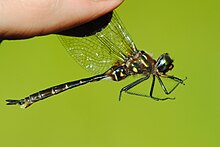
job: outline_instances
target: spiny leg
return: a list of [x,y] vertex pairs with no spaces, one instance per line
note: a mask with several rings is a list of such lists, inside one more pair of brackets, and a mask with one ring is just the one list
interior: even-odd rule
[[183,79],[183,80],[174,76],[167,76],[167,78],[169,78],[177,82],[177,84],[169,91],[167,90],[165,86],[160,77],[157,77],[160,84],[163,90],[166,94],[170,94],[171,93],[177,88],[179,84],[181,84],[185,85],[183,82],[188,78]]
[[145,97],[149,97],[153,99],[158,101],[161,100],[165,100],[169,99],[173,100],[176,98],[168,98],[170,97],[165,98],[161,98],[155,97],[153,96],[153,92],[155,84],[155,75],[153,75],[153,78],[150,92],[150,96],[145,95],[147,96]]
[[[139,79],[136,81],[124,87],[120,90],[119,99],[120,102],[121,98],[122,92],[130,93],[127,91],[137,85],[146,80],[151,76],[149,75],[148,75],[144,77]],[[132,95],[137,95],[139,94],[135,94],[135,93]]]
[[167,78],[169,78],[179,83],[180,84],[181,84],[185,85],[184,81],[188,78],[186,76],[184,80],[183,78],[183,80],[177,77],[173,76],[167,76]]
[[165,100],[170,99],[172,100],[176,98],[172,98],[166,97],[168,98],[161,98],[155,97],[154,98],[153,93],[155,82],[155,76],[153,76],[152,84],[151,86],[150,95],[148,95],[137,93],[131,92],[127,90],[129,90],[133,88],[135,86],[148,79],[149,77],[149,75],[136,81],[128,85],[121,89],[119,97],[119,102],[121,97],[122,92],[127,92],[125,93],[130,94],[132,95],[146,97],[151,98],[158,101],[162,101]]
[[164,98],[158,98],[156,97],[143,94],[136,93],[128,91],[125,93],[137,96],[140,96],[150,98],[157,101],[163,101],[169,99],[173,100],[176,98],[168,98],[170,97]]

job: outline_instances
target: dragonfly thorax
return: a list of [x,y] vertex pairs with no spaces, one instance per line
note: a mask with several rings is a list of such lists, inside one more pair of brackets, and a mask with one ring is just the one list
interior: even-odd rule
[[152,73],[153,66],[155,65],[156,61],[149,55],[143,51],[138,51],[137,53],[128,57],[123,64],[113,66],[105,73],[110,76],[112,80],[117,81],[119,81],[126,78],[127,76],[134,75],[138,74],[147,75],[151,73]]
[[155,61],[150,55],[143,51],[141,51],[137,52],[134,56],[130,57],[130,58],[126,63],[127,67],[129,70],[130,75],[138,74],[142,74],[145,75],[151,73],[152,69],[152,67],[155,63]]

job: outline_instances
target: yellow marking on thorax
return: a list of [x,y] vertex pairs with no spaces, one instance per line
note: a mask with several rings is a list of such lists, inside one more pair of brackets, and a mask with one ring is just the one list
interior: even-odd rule
[[148,58],[144,55],[141,56],[145,59],[140,58],[141,63],[146,67],[149,67],[145,61],[147,61]]
[[115,78],[116,81],[118,81],[118,79],[116,74],[113,74]]
[[123,77],[125,76],[125,73],[124,75],[121,71],[120,74],[120,76]]
[[133,72],[137,73],[138,71],[136,67],[133,67],[132,70]]

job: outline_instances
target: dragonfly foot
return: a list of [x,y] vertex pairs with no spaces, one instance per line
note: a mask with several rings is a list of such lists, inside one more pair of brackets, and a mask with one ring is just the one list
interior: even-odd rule
[[171,97],[163,98],[151,97],[149,98],[153,98],[151,99],[158,101],[162,101],[170,99],[171,100],[175,100],[175,98],[169,98]]

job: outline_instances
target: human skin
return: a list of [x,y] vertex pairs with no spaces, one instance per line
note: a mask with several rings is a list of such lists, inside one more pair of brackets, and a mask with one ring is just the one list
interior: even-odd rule
[[84,23],[88,22],[97,18],[113,10],[121,4],[124,0],[0,0],[0,39],[21,39],[28,38],[36,36],[45,35],[58,32],[69,29]]

